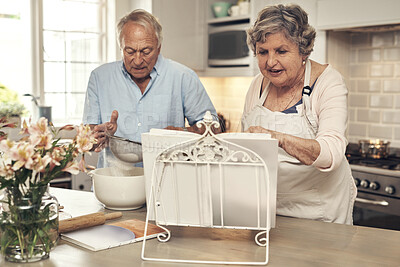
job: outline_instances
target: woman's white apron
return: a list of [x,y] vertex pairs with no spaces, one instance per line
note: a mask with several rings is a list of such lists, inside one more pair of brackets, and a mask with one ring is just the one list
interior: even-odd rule
[[[305,165],[295,158],[286,153],[281,147],[278,151],[277,214],[281,215],[327,221],[341,223],[352,224],[352,212],[356,191],[349,164],[344,156],[342,164],[335,170],[328,172],[324,172],[312,166]],[[274,112],[269,110],[263,106],[268,93],[267,88],[262,94],[257,105],[248,113],[244,115],[242,119],[243,129],[246,130],[251,126],[260,126],[267,129],[289,134],[306,139],[315,139],[317,133],[318,127],[315,116],[312,112],[310,100],[311,90],[309,86],[311,67],[310,61],[307,59],[302,100],[302,104],[297,106],[297,113],[291,113],[287,114],[280,112]]]

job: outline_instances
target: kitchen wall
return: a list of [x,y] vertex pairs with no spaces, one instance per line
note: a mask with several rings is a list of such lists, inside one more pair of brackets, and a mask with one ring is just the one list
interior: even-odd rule
[[361,139],[373,139],[377,138],[391,141],[391,147],[400,147],[400,30],[380,32],[336,32],[332,31],[328,32],[328,36],[327,61],[339,70],[345,78],[349,91],[349,117],[348,138],[350,142],[357,142]]
[[218,113],[220,113],[230,122],[230,126],[228,131],[233,132],[240,132],[240,120],[242,113],[246,94],[252,80],[252,77],[228,77],[224,78],[208,77],[200,77],[200,78],[216,109]]

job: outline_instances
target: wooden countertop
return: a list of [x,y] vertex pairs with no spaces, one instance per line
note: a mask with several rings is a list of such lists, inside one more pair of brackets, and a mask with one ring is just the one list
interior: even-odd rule
[[[302,219],[299,219],[277,216],[277,227],[270,231],[269,266],[395,266],[400,266],[400,231],[385,230],[365,227],[342,225]],[[226,257],[233,259],[238,256],[259,257],[266,249],[257,246],[254,242],[254,231],[238,230],[207,229],[190,227],[173,227],[171,240],[166,243],[167,247],[160,249],[160,242],[155,239],[148,240],[146,245],[151,251],[157,249],[169,255],[179,254],[181,256],[195,257],[200,254],[205,255],[200,251],[220,252]],[[189,264],[166,263],[141,260],[142,242],[96,252],[90,251],[62,240],[60,240],[57,246],[50,254],[50,258],[36,263],[18,264],[5,262],[3,257],[0,258],[0,266],[47,267],[82,266],[86,267],[113,266],[185,266]],[[74,216],[78,216],[100,211],[113,212],[109,210],[105,210],[92,193],[65,189],[51,188],[51,192],[57,197],[65,212]],[[133,211],[124,211],[121,220],[133,218],[145,220],[146,208]],[[246,240],[249,246],[238,245],[237,240]],[[189,266],[207,266],[202,264],[192,264]],[[172,249],[168,249],[169,245],[177,245]]]

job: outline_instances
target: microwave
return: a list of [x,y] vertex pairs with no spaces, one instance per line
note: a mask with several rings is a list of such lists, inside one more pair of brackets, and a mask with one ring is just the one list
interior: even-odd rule
[[243,67],[250,66],[250,62],[252,61],[252,57],[246,41],[247,37],[246,32],[250,25],[248,23],[244,24],[239,24],[209,28],[208,43],[208,65],[211,67]]

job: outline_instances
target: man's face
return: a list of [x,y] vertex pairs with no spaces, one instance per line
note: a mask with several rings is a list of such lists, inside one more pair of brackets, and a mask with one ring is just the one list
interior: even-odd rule
[[122,30],[121,47],[124,64],[132,79],[139,80],[148,78],[150,73],[157,61],[158,56],[160,52],[160,47],[157,48],[158,41],[154,31],[150,26],[148,30],[143,26],[131,21],[124,25]]

